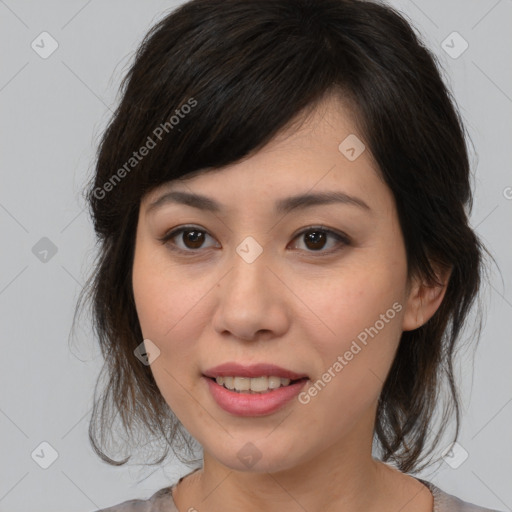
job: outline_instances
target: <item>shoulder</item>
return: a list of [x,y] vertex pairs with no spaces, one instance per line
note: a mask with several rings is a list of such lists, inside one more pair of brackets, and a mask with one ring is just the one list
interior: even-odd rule
[[178,512],[172,497],[172,490],[175,485],[163,488],[154,493],[149,499],[136,499],[128,500],[118,504],[99,510],[94,511],[97,512]]
[[155,492],[149,499],[132,499],[104,509],[93,511],[96,512],[179,512],[173,498],[173,491],[183,479],[201,469],[201,466],[193,470],[189,473],[183,476],[176,482]]
[[417,478],[418,480],[428,487],[432,493],[434,498],[434,507],[433,512],[501,512],[494,509],[485,508],[463,500],[444,491],[435,485],[428,481]]

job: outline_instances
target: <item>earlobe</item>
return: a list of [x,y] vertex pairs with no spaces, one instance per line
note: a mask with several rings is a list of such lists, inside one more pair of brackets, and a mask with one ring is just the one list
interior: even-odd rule
[[427,283],[416,278],[411,285],[403,318],[402,327],[402,331],[410,331],[418,328],[425,324],[435,313],[440,306],[445,295],[451,273],[451,269],[437,274],[438,282],[443,284],[431,283]]

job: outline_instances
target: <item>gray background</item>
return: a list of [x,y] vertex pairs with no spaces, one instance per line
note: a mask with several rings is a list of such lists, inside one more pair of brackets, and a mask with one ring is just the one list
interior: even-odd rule
[[[0,0],[0,34],[3,54],[0,75],[2,182],[0,193],[1,250],[0,301],[3,355],[0,359],[0,426],[1,432],[0,511],[89,511],[136,497],[145,497],[189,471],[177,462],[164,468],[110,467],[95,456],[88,442],[87,431],[93,388],[102,361],[86,322],[73,343],[68,343],[74,305],[94,256],[94,235],[80,194],[92,171],[96,144],[118,99],[117,88],[135,49],[146,31],[178,2],[162,1],[80,0],[54,1]],[[512,509],[512,381],[510,367],[512,348],[509,319],[512,315],[512,244],[510,235],[512,222],[512,67],[512,0],[450,0],[421,1],[399,0],[390,3],[406,13],[440,59],[476,149],[472,155],[476,203],[470,221],[496,258],[502,274],[493,269],[490,284],[482,293],[489,314],[474,361],[472,351],[461,353],[459,372],[462,383],[465,413],[459,443],[469,456],[456,470],[442,459],[436,467],[420,475],[460,498],[504,511]],[[58,49],[44,60],[30,45],[45,30],[58,42]],[[464,53],[453,59],[443,48],[443,41],[456,30],[470,45]],[[59,455],[47,469],[40,467],[51,451],[39,445],[47,441]],[[461,50],[462,41],[450,37],[444,45],[452,46],[452,52]],[[459,450],[453,459],[460,462],[463,452]]]

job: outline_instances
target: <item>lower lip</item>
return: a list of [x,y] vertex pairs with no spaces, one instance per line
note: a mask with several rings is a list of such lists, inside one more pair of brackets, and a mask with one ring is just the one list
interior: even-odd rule
[[214,399],[221,408],[230,413],[239,416],[261,416],[271,414],[278,410],[291,400],[297,396],[309,379],[304,379],[283,387],[260,394],[240,393],[226,389],[224,386],[220,385],[213,379],[203,376],[207,383],[210,392]]

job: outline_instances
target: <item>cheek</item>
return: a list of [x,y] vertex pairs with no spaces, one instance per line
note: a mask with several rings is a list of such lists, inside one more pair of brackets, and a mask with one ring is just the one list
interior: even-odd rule
[[[338,348],[350,341],[378,322],[377,328],[382,328],[381,314],[385,316],[385,329],[378,329],[387,332],[392,331],[395,335],[400,332],[400,311],[404,306],[405,271],[400,264],[390,265],[383,263],[379,264],[374,261],[370,264],[352,265],[348,271],[340,270],[336,278],[326,279],[320,287],[317,282],[305,283],[302,288],[303,297],[307,297],[306,304],[316,315],[318,322],[316,339],[322,341],[321,345],[328,347],[333,344]],[[320,327],[323,336],[318,336]],[[393,308],[394,303],[398,304]]]
[[181,335],[180,330],[187,321],[187,312],[190,308],[187,297],[184,293],[183,284],[176,279],[172,280],[164,266],[156,260],[154,253],[147,245],[141,243],[136,246],[132,276],[132,282],[135,305],[142,333],[144,339],[148,339],[157,346],[160,352],[158,356],[152,363],[150,367],[156,382],[167,403],[175,396],[177,383],[181,380],[180,369],[189,368],[192,361],[192,345],[187,343],[179,343]]
[[205,293],[201,284],[194,280],[190,281],[183,277],[183,271],[171,264],[163,251],[156,251],[149,242],[142,240],[136,247],[133,268],[132,281],[135,304],[139,320],[144,337],[154,340],[158,345],[166,345],[169,339],[178,338],[179,329],[190,320],[190,315],[198,316],[196,307]]
[[[322,417],[328,411],[324,404],[336,404],[336,409],[345,418],[356,418],[377,399],[395,355],[400,337],[406,275],[401,259],[396,259],[394,263],[382,257],[380,265],[377,260],[363,264],[350,266],[350,272],[338,272],[339,278],[324,282],[321,290],[313,283],[304,292],[309,299],[308,305],[321,321],[315,320],[309,323],[307,337],[323,364],[315,377],[320,380],[316,387],[319,398],[311,397],[311,406],[315,411],[314,416]],[[321,420],[318,424],[329,424]]]
[[152,363],[150,368],[156,383],[165,401],[180,419],[186,423],[190,413],[190,392],[195,382],[198,349],[195,341],[200,337],[193,334],[201,329],[202,319],[197,305],[204,293],[199,290],[194,291],[179,277],[179,273],[155,261],[151,251],[139,246],[135,253],[132,282],[135,303],[138,317],[144,339],[148,339],[155,343],[160,351],[159,355]]

